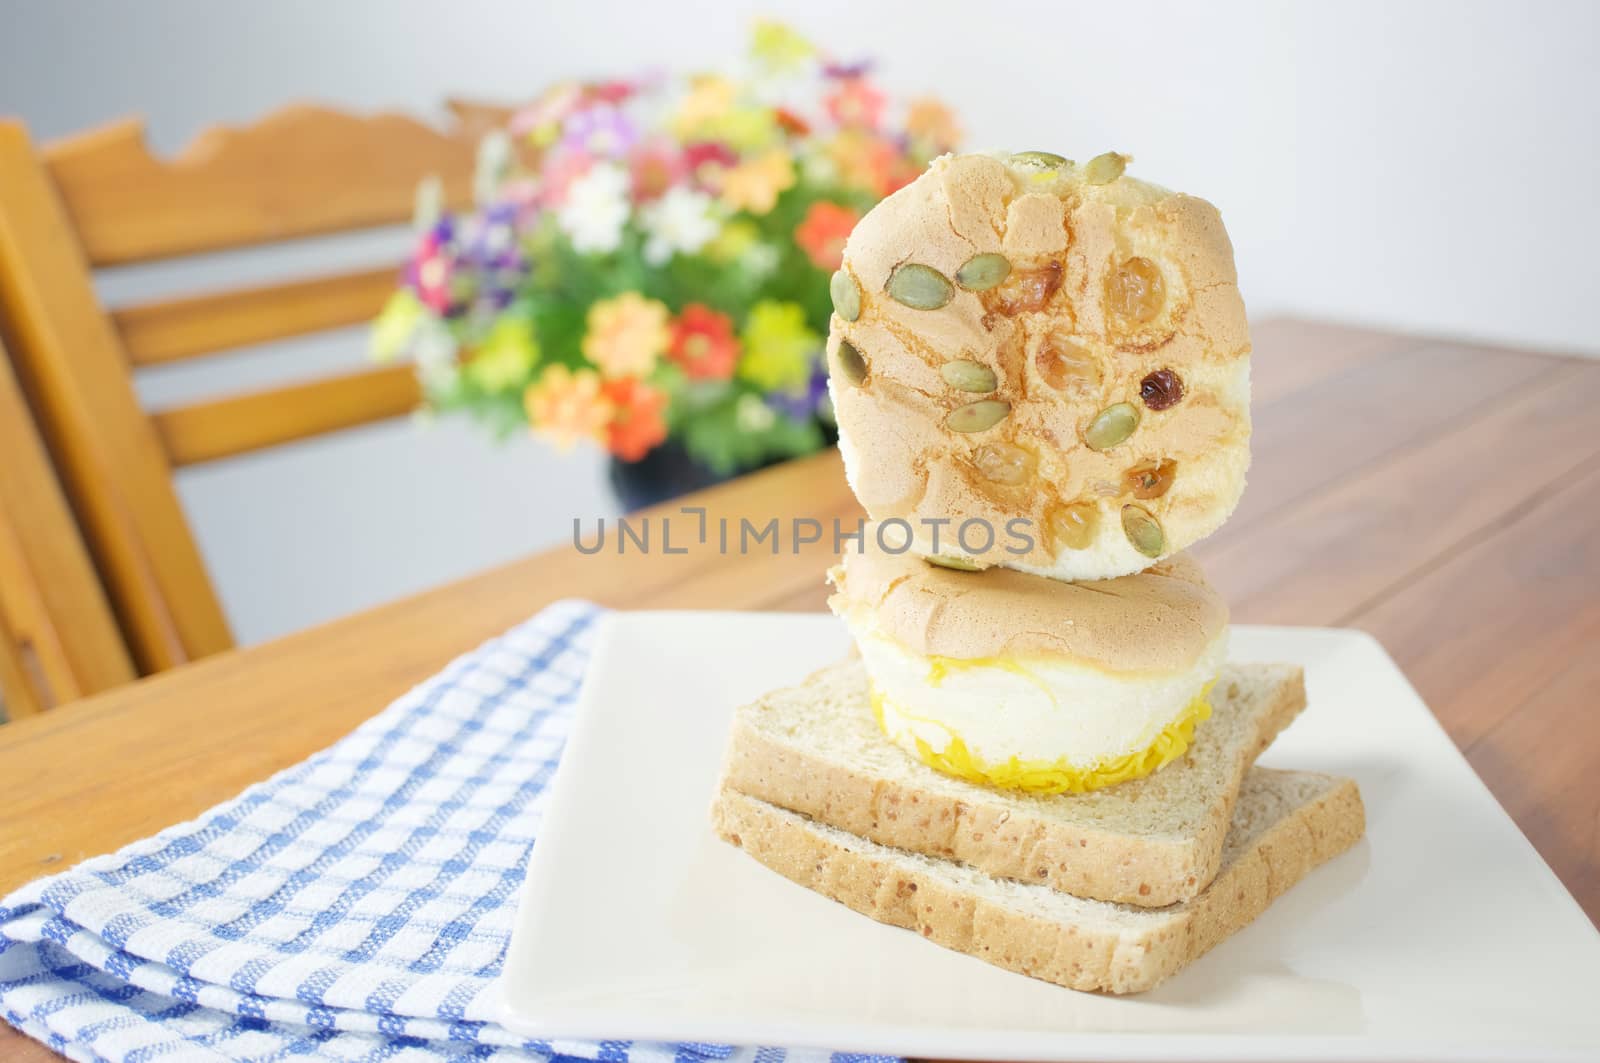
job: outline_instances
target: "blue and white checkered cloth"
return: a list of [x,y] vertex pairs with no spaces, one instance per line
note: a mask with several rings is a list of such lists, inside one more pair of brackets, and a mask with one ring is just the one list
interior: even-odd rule
[[10,1024],[76,1060],[287,1060],[391,1061],[581,1059],[646,1063],[725,1059],[758,1063],[829,1059],[829,1053],[717,1046],[526,1041],[493,1023],[489,990],[504,960],[520,884],[571,720],[599,609],[584,603],[561,603],[455,662],[329,749],[186,824],[21,889],[0,903],[0,1012]]

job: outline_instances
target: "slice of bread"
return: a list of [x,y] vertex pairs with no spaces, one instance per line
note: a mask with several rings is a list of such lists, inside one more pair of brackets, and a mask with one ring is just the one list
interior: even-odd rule
[[713,821],[720,835],[781,875],[883,923],[916,930],[935,943],[1017,972],[1074,989],[1129,993],[1147,991],[1249,923],[1313,868],[1351,847],[1364,834],[1364,809],[1354,781],[1318,774],[1252,769],[1243,783],[1223,852],[1222,869],[1210,887],[1189,902],[1158,910],[1077,898],[1049,888],[993,877],[971,867],[879,845],[736,792],[723,790],[713,810]]
[[1043,885],[1078,896],[1158,908],[1194,898],[1215,877],[1236,794],[1249,766],[1306,704],[1301,668],[1280,664],[1229,664],[1212,689],[1213,716],[1199,727],[1189,753],[1151,776],[1084,794],[1040,795],[993,790],[940,774],[889,742],[878,728],[869,706],[866,675],[858,659],[850,659],[816,673],[799,686],[772,693],[736,712],[722,786],[884,845],[961,862],[995,875]]

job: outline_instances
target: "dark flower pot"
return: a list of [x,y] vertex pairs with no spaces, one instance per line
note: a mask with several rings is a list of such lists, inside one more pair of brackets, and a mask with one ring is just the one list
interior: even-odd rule
[[[630,513],[739,476],[778,464],[787,459],[776,456],[754,467],[727,474],[718,473],[694,459],[677,439],[669,439],[637,462],[625,462],[614,457],[610,459],[608,480],[625,514]],[[834,446],[838,439],[836,426],[829,422],[820,424],[824,448]]]
[[721,482],[736,474],[722,475],[694,460],[677,440],[670,439],[636,462],[626,462],[612,457],[609,468],[609,482],[624,512],[630,513]]

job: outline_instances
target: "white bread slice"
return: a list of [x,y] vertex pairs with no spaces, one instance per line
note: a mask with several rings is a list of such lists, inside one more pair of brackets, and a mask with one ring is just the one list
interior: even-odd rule
[[778,873],[878,921],[916,931],[936,943],[1004,968],[1073,989],[1129,993],[1148,991],[1254,919],[1313,868],[1351,847],[1364,834],[1364,809],[1355,782],[1330,775],[1251,769],[1242,786],[1224,849],[1222,869],[1209,888],[1189,902],[1158,910],[1077,898],[1046,887],[997,878],[960,864],[879,845],[731,790],[721,792],[712,819],[720,835]]
[[1047,886],[1082,897],[1160,908],[1195,897],[1216,875],[1235,798],[1248,767],[1305,705],[1303,673],[1297,666],[1278,664],[1229,664],[1212,689],[1213,716],[1199,727],[1189,753],[1151,776],[1084,794],[1038,795],[989,789],[935,772],[885,738],[871,715],[865,672],[856,658],[817,672],[798,687],[776,691],[736,711],[722,786],[884,845],[965,863],[994,875]]

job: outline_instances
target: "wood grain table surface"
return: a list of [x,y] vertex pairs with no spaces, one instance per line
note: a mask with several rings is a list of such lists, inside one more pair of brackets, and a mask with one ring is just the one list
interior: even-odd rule
[[[1194,550],[1240,622],[1358,627],[1375,635],[1399,663],[1460,748],[1593,920],[1600,916],[1600,362],[1289,320],[1256,326],[1254,462],[1245,498],[1228,525]],[[671,517],[686,554],[580,554],[567,545],[423,594],[265,644],[222,654],[0,729],[0,892],[182,821],[326,746],[450,660],[560,597],[579,596],[621,608],[821,609],[830,540],[796,553],[728,555],[690,542],[698,517],[677,513],[680,505],[705,506],[708,518],[855,520],[860,513],[830,452],[730,482],[651,512]],[[46,1050],[0,1028],[0,1059],[53,1059]]]

